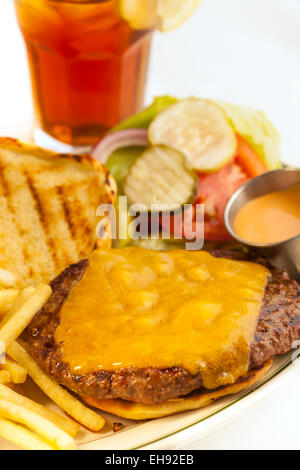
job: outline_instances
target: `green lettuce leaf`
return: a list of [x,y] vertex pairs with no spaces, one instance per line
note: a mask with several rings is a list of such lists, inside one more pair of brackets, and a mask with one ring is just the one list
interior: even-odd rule
[[173,104],[179,101],[177,98],[168,96],[162,96],[154,99],[153,103],[148,107],[143,110],[139,113],[125,120],[115,127],[112,131],[122,130],[126,129],[135,128],[142,128],[147,129],[151,123],[154,118],[162,111]]
[[240,106],[222,102],[216,102],[222,108],[234,130],[239,134],[244,137],[265,163],[270,171],[281,167],[280,136],[275,128],[264,112],[247,107]]

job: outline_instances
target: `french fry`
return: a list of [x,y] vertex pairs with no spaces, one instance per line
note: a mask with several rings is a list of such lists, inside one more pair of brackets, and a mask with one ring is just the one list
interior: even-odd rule
[[35,402],[24,396],[20,395],[8,387],[4,385],[0,384],[0,398],[9,401],[9,402],[27,409],[27,410],[39,415],[44,418],[51,422],[70,435],[70,436],[75,437],[80,429],[80,425],[74,421],[69,418],[59,415],[51,410]]
[[0,268],[0,285],[4,287],[14,287],[16,284],[17,280],[15,275],[11,272],[2,268]]
[[0,384],[6,384],[11,382],[11,378],[9,372],[4,370],[0,370]]
[[13,288],[9,289],[0,290],[0,315],[2,316],[7,313],[9,309],[10,309],[14,302],[17,298],[20,292],[16,289],[11,289]]
[[69,415],[87,428],[96,432],[101,430],[105,423],[104,419],[93,411],[86,407],[79,401],[65,390],[43,372],[31,357],[19,343],[15,341],[8,348],[8,352],[11,357],[23,367],[28,370],[28,374],[34,381],[44,392],[48,396]]
[[9,421],[5,419],[0,418],[0,436],[9,441],[13,443],[19,447],[25,450],[55,450],[54,448],[32,433],[26,429]]
[[26,409],[5,400],[0,400],[0,417],[4,418],[23,425],[34,431],[51,445],[58,450],[76,450],[76,445],[72,437],[60,429],[51,422],[40,416]]
[[25,383],[27,376],[27,370],[19,365],[14,361],[6,357],[5,361],[6,362],[1,365],[1,369],[6,371],[9,373],[12,383],[17,384],[21,384]]
[[8,322],[16,313],[23,305],[28,299],[35,291],[34,287],[31,286],[24,289],[14,302],[12,306],[6,314],[1,323],[2,326]]
[[32,295],[23,303],[19,309],[17,309],[13,315],[10,315],[10,319],[8,321],[4,319],[0,325],[0,342],[6,345],[6,349],[13,341],[18,338],[23,331],[28,325],[34,316],[40,309],[44,304],[50,296],[52,292],[50,286],[41,284],[43,285],[38,286]]

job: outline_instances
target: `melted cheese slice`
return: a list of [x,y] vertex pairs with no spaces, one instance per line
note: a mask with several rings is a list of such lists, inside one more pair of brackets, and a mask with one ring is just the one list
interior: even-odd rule
[[92,371],[111,370],[132,367],[153,367],[158,368],[181,367],[193,374],[201,372],[205,388],[212,389],[234,382],[248,371],[250,351],[269,273],[267,269],[258,264],[216,258],[205,252],[193,252],[177,250],[168,252],[155,252],[139,248],[127,248],[120,250],[97,250],[91,255],[88,267],[80,282],[75,285],[60,312],[60,324],[56,331],[56,342],[60,344],[64,358],[74,374],[81,375]]

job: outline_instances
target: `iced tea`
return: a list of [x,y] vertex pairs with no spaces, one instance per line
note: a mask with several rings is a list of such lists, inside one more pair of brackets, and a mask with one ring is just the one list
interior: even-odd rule
[[149,50],[151,43],[151,31],[133,31],[128,24],[119,17],[116,0],[15,0],[17,16],[25,41],[28,55],[37,120],[37,125],[48,134],[61,141],[75,146],[92,145],[109,129],[125,118],[139,110],[142,106],[147,72]]

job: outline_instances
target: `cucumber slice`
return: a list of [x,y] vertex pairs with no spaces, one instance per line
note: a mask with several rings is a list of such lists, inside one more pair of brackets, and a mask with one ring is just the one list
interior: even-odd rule
[[191,98],[192,99],[183,100],[171,106],[159,114],[152,122],[149,128],[149,140],[154,145],[164,145],[169,146],[183,153],[186,157],[193,168],[202,172],[213,172],[218,170],[225,166],[234,156],[237,148],[237,142],[235,133],[228,121],[222,109],[211,101]]
[[183,154],[173,149],[162,146],[154,146],[149,148],[139,156],[132,166],[126,179],[123,185],[124,194],[128,197],[128,204],[143,204],[149,211],[154,203],[158,206],[158,210],[164,210],[163,205],[168,205],[169,210],[175,210],[179,208],[183,205],[192,201],[195,195],[197,180],[197,176],[189,167]]

